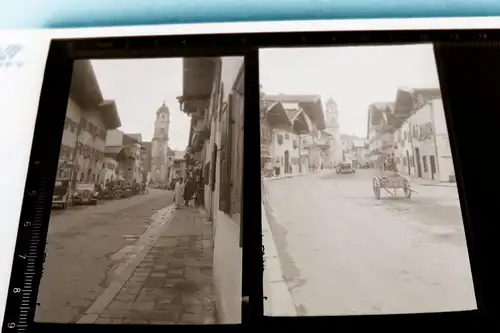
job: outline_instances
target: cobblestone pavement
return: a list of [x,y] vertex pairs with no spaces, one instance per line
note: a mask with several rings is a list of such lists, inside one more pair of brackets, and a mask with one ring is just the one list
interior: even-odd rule
[[64,211],[55,209],[50,219],[46,250],[47,256],[37,301],[41,304],[36,309],[35,322],[75,323],[83,314],[86,310],[106,289],[114,279],[113,269],[128,260],[134,253],[124,253],[123,249],[133,247],[144,233],[148,230],[153,222],[151,218],[154,213],[172,203],[172,193],[168,191],[151,190],[149,194],[137,196],[131,198],[101,203],[97,206],[81,206],[71,207]]
[[390,196],[384,191],[380,200],[375,199],[372,188],[373,170],[360,170],[353,175],[338,175],[334,172],[308,175],[294,178],[264,182],[268,198],[267,215],[282,265],[283,272],[299,315],[343,315],[453,311],[475,309],[476,305],[458,196],[456,187],[412,186],[419,193],[413,193],[411,199]]
[[132,275],[94,323],[163,324],[211,324],[216,322],[216,317],[213,294],[212,267],[213,258],[212,231],[212,224],[204,220],[198,210],[194,208],[183,208],[176,211],[172,221],[143,261],[137,266]]

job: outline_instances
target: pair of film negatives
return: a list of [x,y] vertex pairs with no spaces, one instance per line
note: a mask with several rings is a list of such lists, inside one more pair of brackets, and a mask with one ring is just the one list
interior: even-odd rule
[[[495,137],[486,130],[492,125],[470,116],[471,109],[485,110],[494,107],[493,86],[483,82],[497,82],[486,73],[495,73],[498,31],[459,31],[333,32],[241,34],[154,37],[107,38],[55,41],[51,44],[42,90],[14,259],[4,324],[4,329],[21,331],[47,326],[46,322],[33,322],[37,311],[45,302],[37,300],[41,291],[39,287],[46,245],[50,247],[50,221],[65,132],[89,131],[78,123],[68,125],[68,101],[75,85],[89,97],[89,108],[99,108],[108,115],[114,112],[112,104],[93,84],[87,68],[80,68],[84,80],[75,81],[74,63],[84,63],[88,59],[105,59],[164,58],[183,58],[192,68],[183,67],[183,82],[210,81],[202,75],[220,77],[219,82],[199,93],[187,94],[183,91],[180,101],[184,110],[192,108],[191,114],[199,123],[189,123],[195,133],[188,135],[202,152],[198,151],[182,158],[202,161],[200,169],[203,176],[203,204],[208,206],[206,219],[218,219],[233,229],[232,251],[240,251],[241,283],[241,310],[239,315],[231,315],[243,324],[272,325],[273,317],[264,317],[264,302],[273,297],[263,293],[263,271],[267,268],[263,258],[266,250],[262,240],[263,227],[259,223],[247,222],[261,219],[262,182],[261,165],[261,121],[259,113],[248,110],[261,110],[261,84],[265,86],[259,79],[259,51],[271,48],[310,47],[332,47],[432,43],[436,62],[458,189],[478,310],[451,314],[432,314],[433,318],[418,315],[419,320],[449,321],[453,318],[484,318],[492,298],[483,292],[492,286],[486,282],[484,271],[490,267],[486,250],[474,244],[490,244],[487,231],[495,228],[479,217],[479,211],[493,211],[492,198],[481,195],[482,200],[476,199],[475,193],[481,193],[478,181],[471,181],[472,177],[486,177],[469,157],[477,156],[477,149],[468,148],[464,141],[479,143]],[[72,155],[65,150],[65,155],[84,160],[105,154],[94,143],[100,139],[97,129],[95,134],[85,135],[86,142]],[[101,317],[107,308],[103,306],[102,313],[86,312],[98,298],[91,303],[81,301],[80,313],[72,317],[85,317],[94,323],[117,323],[125,318]],[[106,177],[106,172],[91,170],[87,163],[86,171],[70,171],[70,182],[97,182],[97,176]],[[202,139],[213,127],[220,139],[211,143],[211,149],[200,147]],[[471,139],[471,123],[480,125],[483,140]],[[205,119],[195,107],[208,98],[210,102],[204,107],[211,115]],[[139,306],[159,306],[153,296],[146,296]],[[337,313],[335,317],[316,319],[331,322],[350,321]],[[130,146],[127,133],[123,130],[121,143],[109,146]],[[130,240],[132,247],[139,245],[138,240],[143,234],[136,232]],[[102,208],[98,207],[69,207],[75,212]],[[46,256],[44,276],[51,274],[47,268],[51,259],[50,251]],[[234,63],[220,60],[244,58],[239,67]],[[120,201],[112,199],[102,206],[104,210]],[[169,274],[167,270],[149,273],[164,277]],[[138,195],[124,196],[122,201],[142,198]],[[161,107],[161,102],[156,109],[147,110],[155,116]],[[66,211],[57,216],[62,226],[64,218]],[[148,320],[159,325],[166,323],[160,319]],[[151,157],[149,179],[154,177]],[[189,70],[197,72],[193,77],[187,78]],[[218,99],[211,96],[215,85]],[[205,162],[216,160],[216,168]],[[113,290],[107,286],[96,293]],[[160,186],[147,195],[163,190]],[[484,178],[493,186],[497,182]],[[307,63],[295,65],[307,68]],[[178,106],[166,105],[178,111]],[[239,165],[239,170],[227,160]],[[282,61],[288,59],[284,51]],[[73,318],[65,323],[79,321]],[[139,251],[133,255],[147,254]],[[224,74],[231,78],[224,81]],[[244,132],[244,139],[237,135]],[[291,319],[275,319],[285,322]],[[227,142],[220,141],[225,135]],[[220,197],[213,201],[210,196]],[[152,287],[155,281],[148,281]]]

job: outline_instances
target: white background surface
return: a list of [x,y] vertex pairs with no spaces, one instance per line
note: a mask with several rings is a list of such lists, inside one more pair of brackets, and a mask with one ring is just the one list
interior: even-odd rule
[[466,18],[436,19],[359,20],[321,21],[300,21],[278,22],[203,24],[158,26],[75,29],[41,30],[0,31],[0,46],[16,43],[24,46],[23,55],[26,64],[17,70],[10,70],[0,75],[0,111],[1,117],[0,128],[0,149],[3,158],[0,176],[1,199],[0,204],[1,217],[0,248],[0,318],[2,322],[4,314],[15,244],[26,177],[40,92],[48,49],[51,38],[103,36],[164,35],[252,32],[283,31],[325,31],[366,30],[398,30],[467,28],[472,29],[483,28],[498,29],[500,25],[500,18]]

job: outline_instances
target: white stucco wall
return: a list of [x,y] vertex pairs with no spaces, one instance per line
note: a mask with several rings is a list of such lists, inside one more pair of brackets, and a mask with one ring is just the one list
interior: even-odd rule
[[[77,126],[80,121],[82,112],[79,106],[70,98],[68,101],[66,116],[75,122]],[[76,144],[76,135],[77,129],[73,128],[74,131],[67,129],[64,130],[62,140],[62,144],[70,147],[74,148]]]
[[123,132],[122,132],[119,130],[108,130],[106,136],[106,143],[105,141],[106,146],[121,146],[123,143]]
[[434,121],[435,134],[435,138],[437,149],[439,168],[439,179],[442,181],[449,181],[451,177],[455,177],[455,172],[452,158],[452,154],[444,110],[444,107],[441,99],[432,100],[432,113]]
[[[212,205],[213,212],[216,212],[214,226],[215,230],[214,237],[214,280],[217,296],[217,309],[220,317],[221,323],[241,323],[241,298],[242,288],[241,284],[242,268],[242,250],[239,244],[240,230],[239,215],[234,216],[230,216],[219,210],[219,195],[220,173],[216,172],[216,183]],[[244,57],[223,57],[222,61],[221,80],[224,87],[223,102],[228,102],[228,97],[232,90],[234,82],[243,63]],[[215,134],[215,142],[220,143],[220,135],[221,137],[219,122],[214,125]],[[220,168],[220,159],[217,159],[216,165],[218,171]]]
[[[298,135],[288,132],[280,130],[273,129],[272,133],[272,137],[271,154],[274,158],[274,162],[279,159],[281,170],[281,174],[285,173],[284,172],[285,162],[285,152],[288,151],[289,153],[289,161],[292,168],[292,173],[298,172],[298,164],[292,164],[292,158],[299,158],[299,149],[293,147],[294,139],[299,145],[299,140]],[[278,137],[280,134],[283,138],[283,143],[280,145],[278,141]]]

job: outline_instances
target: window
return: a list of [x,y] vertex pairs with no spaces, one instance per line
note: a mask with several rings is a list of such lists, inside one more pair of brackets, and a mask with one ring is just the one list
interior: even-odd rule
[[84,179],[84,174],[85,173],[81,172],[80,177],[80,181],[81,183]]
[[[231,107],[228,105],[224,105],[221,115],[221,131],[220,154],[220,185],[221,183],[219,205],[220,209],[227,214],[230,214],[231,210],[231,162],[232,128],[231,124],[232,120],[231,113]],[[230,101],[232,100],[231,94],[229,97]]]
[[423,156],[423,166],[424,172],[428,172],[427,157],[428,156]]
[[434,174],[435,174],[437,170],[436,169],[435,159],[434,155],[430,155],[430,159],[431,173]]
[[87,122],[85,118],[81,118],[79,125],[80,129],[86,129],[87,127]]
[[283,135],[278,133],[277,136],[277,141],[279,145],[282,145],[283,143]]
[[289,138],[289,133],[285,133],[285,139],[288,140],[289,140],[290,136]]

